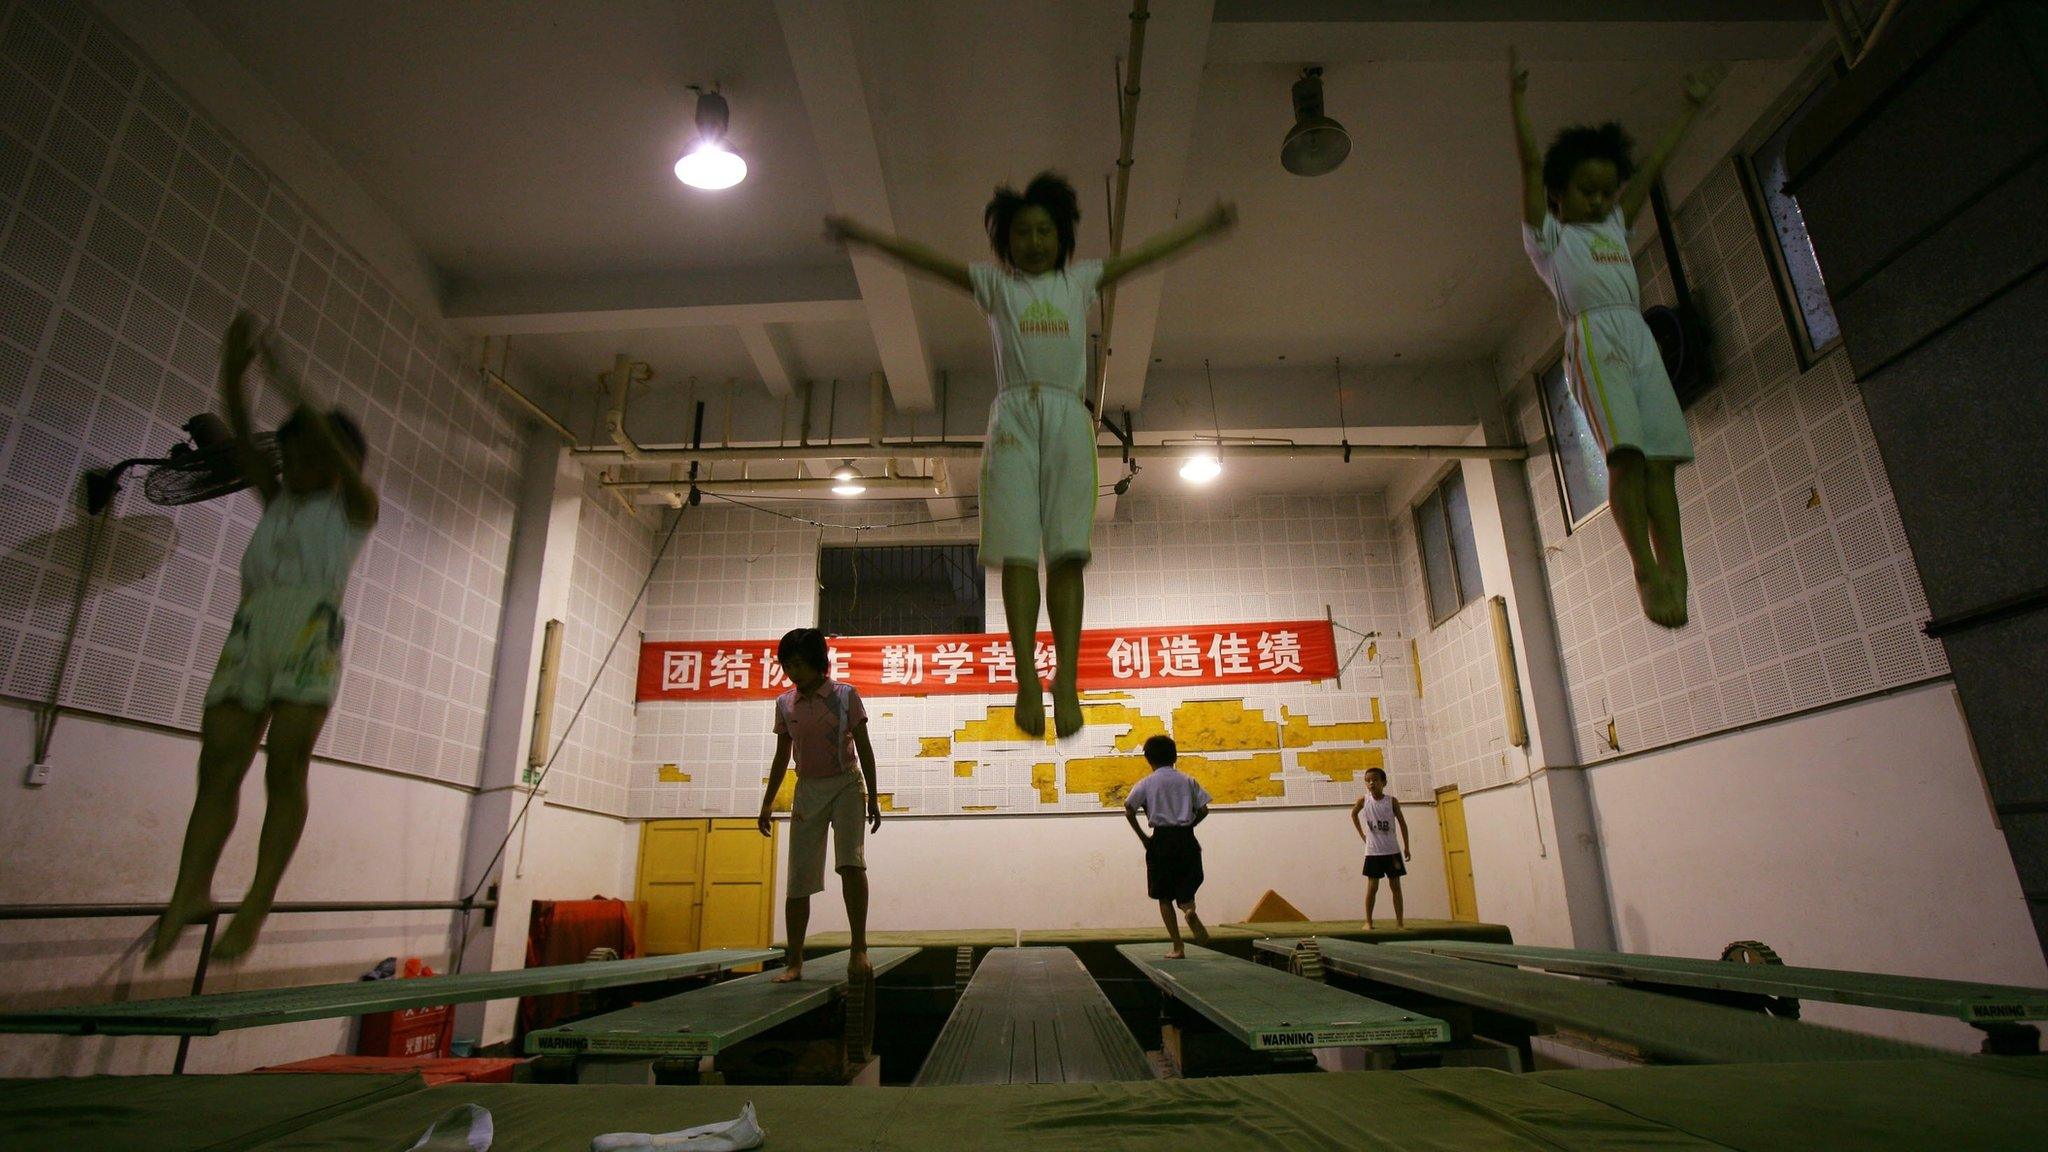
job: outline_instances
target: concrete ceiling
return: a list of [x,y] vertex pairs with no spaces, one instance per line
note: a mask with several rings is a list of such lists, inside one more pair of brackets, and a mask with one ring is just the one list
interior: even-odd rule
[[[774,409],[807,379],[859,379],[885,369],[897,412],[930,411],[953,380],[951,430],[974,428],[959,406],[989,372],[988,332],[969,302],[950,289],[841,254],[821,238],[820,217],[835,210],[867,217],[968,260],[986,257],[979,212],[992,186],[1056,167],[1082,192],[1081,253],[1107,251],[1106,182],[1118,149],[1116,70],[1131,35],[1125,0],[1052,0],[1034,5],[950,0],[607,0],[603,3],[353,0],[185,0],[193,13],[411,238],[439,276],[448,320],[470,335],[512,335],[513,377],[547,390],[580,378],[583,392],[557,398],[573,427],[588,428],[591,378],[621,351],[656,367],[652,409],[682,411],[692,378],[745,408]],[[1767,0],[1622,6],[1559,0],[1355,4],[1308,0],[1154,0],[1147,32],[1127,245],[1222,196],[1238,201],[1243,223],[1235,236],[1119,293],[1110,410],[1133,405],[1157,433],[1180,422],[1178,407],[1147,410],[1148,374],[1295,367],[1303,395],[1326,395],[1332,357],[1359,368],[1484,363],[1544,299],[1515,242],[1515,181],[1502,78],[1504,46],[1517,42],[1533,66],[1532,108],[1540,124],[1615,117],[1646,141],[1675,110],[1682,74],[1705,61],[1733,62],[1728,92],[1765,87],[1823,34],[1816,4]],[[1293,78],[1306,62],[1324,64],[1328,110],[1354,137],[1349,162],[1324,178],[1293,178],[1277,165]],[[690,83],[716,82],[732,102],[732,141],[751,169],[738,189],[711,194],[682,187],[669,170],[692,134]],[[683,440],[668,422],[648,440]],[[1294,484],[1278,461],[1269,483]]]

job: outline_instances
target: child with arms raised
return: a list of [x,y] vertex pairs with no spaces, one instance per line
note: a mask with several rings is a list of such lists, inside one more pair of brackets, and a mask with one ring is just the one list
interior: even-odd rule
[[1035,737],[1044,731],[1042,690],[1034,670],[1041,555],[1048,566],[1045,595],[1058,663],[1053,682],[1056,731],[1070,736],[1083,726],[1076,681],[1084,586],[1098,486],[1094,417],[1084,404],[1088,370],[1086,311],[1099,291],[1235,223],[1235,208],[1220,202],[1207,213],[1108,261],[1072,261],[1079,211],[1076,193],[1066,180],[1048,171],[1035,177],[1022,193],[1002,186],[984,210],[984,224],[997,262],[969,266],[912,242],[878,232],[841,217],[827,218],[828,234],[844,243],[863,245],[970,293],[989,320],[996,353],[997,387],[983,457],[980,485],[982,562],[1002,569],[1002,597],[1019,675],[1014,714],[1018,728]]
[[[241,783],[267,730],[266,805],[254,878],[232,922],[213,948],[215,957],[229,960],[247,952],[256,939],[305,824],[309,759],[337,688],[343,628],[341,609],[348,572],[378,516],[378,496],[361,475],[367,443],[355,423],[339,411],[323,413],[307,404],[296,381],[248,313],[235,316],[223,342],[220,385],[242,470],[263,501],[265,510],[241,560],[241,598],[205,698],[195,804],[188,823],[174,892],[156,930],[148,958],[152,964],[166,956],[185,927],[209,914],[213,873],[234,824]],[[241,378],[258,355],[296,410],[276,432],[282,471],[275,476],[254,438]]]
[[1687,623],[1687,580],[1675,487],[1675,466],[1694,457],[1689,433],[1655,339],[1642,319],[1639,288],[1628,244],[1628,228],[1688,125],[1721,79],[1714,72],[1688,78],[1683,113],[1640,169],[1632,163],[1630,140],[1617,123],[1565,128],[1546,151],[1539,151],[1525,105],[1528,76],[1509,51],[1511,105],[1522,174],[1524,250],[1557,300],[1571,385],[1608,465],[1610,507],[1631,558],[1640,602],[1648,619],[1674,629]]

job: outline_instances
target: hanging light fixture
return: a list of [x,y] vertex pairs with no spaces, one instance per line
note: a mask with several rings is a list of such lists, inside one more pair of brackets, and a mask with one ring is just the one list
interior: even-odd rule
[[835,482],[831,491],[838,495],[848,497],[863,494],[866,490],[860,473],[853,465],[851,459],[847,459],[841,466],[833,471],[832,476]]
[[693,187],[708,190],[719,190],[738,185],[747,175],[746,162],[726,145],[730,109],[725,99],[716,91],[706,91],[694,84],[690,88],[698,94],[695,115],[697,135],[686,154],[676,162],[675,173],[682,182]]
[[1306,66],[1291,90],[1296,119],[1284,140],[1281,158],[1283,166],[1290,173],[1301,176],[1318,176],[1332,171],[1344,161],[1350,149],[1349,133],[1339,123],[1325,115],[1320,66]]

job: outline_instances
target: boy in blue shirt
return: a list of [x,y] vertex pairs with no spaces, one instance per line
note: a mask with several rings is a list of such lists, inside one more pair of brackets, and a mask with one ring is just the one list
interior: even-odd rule
[[[1156,900],[1173,945],[1165,958],[1184,958],[1184,949],[1175,912],[1177,903],[1197,944],[1205,944],[1209,936],[1196,911],[1195,893],[1203,881],[1201,850],[1192,830],[1208,815],[1211,798],[1196,780],[1176,769],[1177,745],[1170,737],[1160,735],[1146,740],[1143,754],[1153,770],[1130,790],[1125,802],[1126,818],[1145,847],[1149,896]],[[1153,830],[1149,837],[1138,825],[1137,812],[1144,811]]]

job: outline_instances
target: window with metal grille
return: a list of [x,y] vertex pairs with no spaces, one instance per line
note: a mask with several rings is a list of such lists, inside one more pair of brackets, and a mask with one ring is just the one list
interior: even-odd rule
[[1422,566],[1432,626],[1450,620],[1463,606],[1483,595],[1468,499],[1460,467],[1454,466],[1443,479],[1414,509],[1419,558]]
[[973,544],[821,547],[819,569],[821,629],[832,635],[908,635],[974,633],[985,631],[985,573]]
[[1564,504],[1568,532],[1575,531],[1607,504],[1608,480],[1606,461],[1591,430],[1585,412],[1574,396],[1566,360],[1561,358],[1538,375],[1538,390],[1553,463],[1553,470]]
[[1791,328],[1802,371],[1840,344],[1839,325],[1796,198],[1786,189],[1785,146],[1794,128],[1837,82],[1831,73],[1823,77],[1810,94],[1738,166],[1770,263],[1780,302]]

